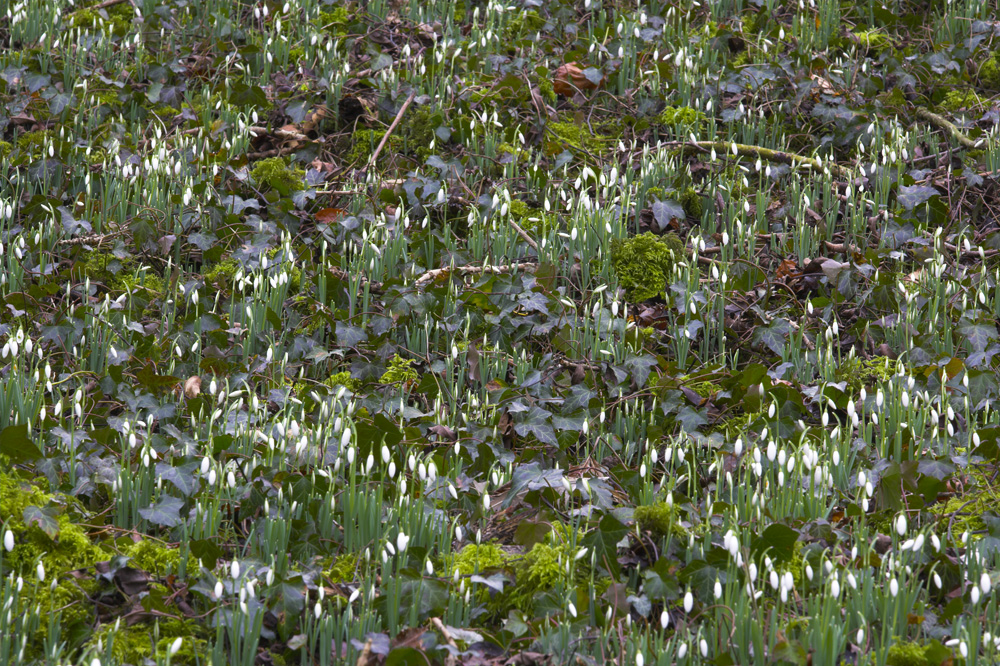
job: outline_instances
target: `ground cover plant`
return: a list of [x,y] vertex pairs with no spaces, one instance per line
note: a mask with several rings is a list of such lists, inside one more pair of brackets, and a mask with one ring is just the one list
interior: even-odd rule
[[920,666],[995,664],[1000,656],[1000,418],[997,414],[1000,295],[999,23],[988,0],[738,0],[654,2],[491,0],[237,2],[170,0],[3,0],[0,20],[0,664],[359,664],[750,664]]

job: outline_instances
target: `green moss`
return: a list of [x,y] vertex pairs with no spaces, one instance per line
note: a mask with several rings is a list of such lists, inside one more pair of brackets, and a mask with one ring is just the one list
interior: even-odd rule
[[[97,583],[91,579],[82,579],[66,576],[68,572],[87,568],[110,558],[111,554],[93,543],[77,523],[81,522],[73,500],[48,493],[43,487],[45,481],[30,483],[10,474],[0,474],[0,516],[5,530],[10,530],[14,537],[14,548],[3,556],[4,569],[22,576],[27,580],[35,580],[37,563],[41,562],[45,572],[45,583],[36,587],[29,605],[35,607],[43,618],[56,611],[60,611],[60,622],[65,632],[78,623],[90,623],[93,619],[93,604],[86,598],[97,591]],[[25,510],[36,508],[50,514],[58,514],[56,519],[57,533],[53,539],[35,523],[25,522]],[[47,635],[48,623],[44,620],[29,642],[29,652],[33,653],[40,649]]]
[[[516,581],[509,593],[492,600],[491,606],[495,611],[504,612],[512,607],[527,613],[533,609],[535,599],[538,594],[552,590],[555,586],[561,586],[578,589],[585,586],[589,579],[590,569],[587,558],[575,561],[576,540],[569,538],[570,527],[555,522],[545,542],[535,543],[531,550],[520,559],[512,562]],[[573,574],[568,573],[566,564],[571,561],[575,563],[571,567]]]
[[[375,149],[385,134],[385,130],[359,129],[352,134],[351,141],[351,147],[347,155],[347,163],[354,164],[362,164],[367,163]],[[392,134],[389,139],[387,145],[383,150],[383,154],[401,151],[403,141],[402,137]]]
[[539,91],[542,95],[545,101],[551,104],[555,104],[557,101],[557,96],[554,90],[554,85],[552,81],[548,79],[542,78],[538,80],[538,85]]
[[689,187],[681,193],[679,198],[682,206],[688,217],[700,221],[703,213],[703,199],[699,192],[693,187]]
[[611,253],[611,264],[618,278],[620,286],[625,289],[627,300],[634,302],[640,302],[664,294],[676,259],[683,258],[683,243],[676,235],[670,234],[662,238],[648,232],[641,235],[626,239],[616,239],[612,242]]
[[403,134],[407,148],[416,155],[422,163],[432,154],[430,143],[436,139],[435,132],[444,120],[440,112],[436,112],[429,106],[419,106],[411,112],[403,129]]
[[585,125],[581,125],[571,122],[563,122],[550,122],[547,127],[555,137],[546,141],[545,148],[547,154],[554,155],[563,152],[567,147],[575,152],[586,152],[597,154],[604,150],[610,143],[610,139],[605,136],[591,133]]
[[[978,479],[979,485],[958,496],[951,497],[947,502],[933,504],[928,508],[929,512],[943,520],[951,521],[951,516],[955,516],[952,526],[952,533],[956,536],[960,535],[967,531],[971,533],[987,529],[982,517],[984,514],[995,510],[1000,497],[987,486],[982,485],[987,479]],[[979,535],[972,535],[973,540],[979,539]]]
[[702,128],[707,121],[706,115],[702,112],[687,106],[667,106],[657,117],[656,122],[663,125],[677,128],[685,133]]
[[218,287],[225,288],[232,284],[236,274],[241,267],[240,261],[232,258],[227,258],[216,263],[207,271],[202,275],[206,285],[214,285]]
[[46,144],[54,142],[54,134],[52,130],[36,130],[38,131],[29,132],[22,134],[17,138],[17,144],[19,149],[31,157],[41,156]]
[[12,144],[8,142],[4,141],[0,141],[0,157],[6,158],[11,152],[13,148]]
[[889,92],[880,94],[879,98],[884,105],[897,107],[901,107],[907,104],[906,98],[902,90],[898,87],[894,87]]
[[255,184],[261,188],[268,188],[276,190],[284,196],[291,192],[304,189],[304,183],[305,171],[300,168],[290,168],[282,157],[273,157],[256,162],[251,171],[251,176]]
[[352,17],[352,11],[346,6],[333,7],[330,11],[321,11],[318,18],[314,22],[314,24],[328,34],[335,36],[342,36],[347,34],[349,25]]
[[978,94],[971,88],[955,90],[948,91],[942,101],[938,104],[938,108],[943,111],[952,112],[958,111],[964,109],[980,108],[984,105]]
[[510,215],[514,218],[517,223],[528,232],[537,235],[547,235],[555,226],[554,216],[546,213],[540,209],[531,207],[527,203],[515,199],[510,202],[508,210]]
[[397,353],[389,362],[389,366],[385,373],[380,378],[380,383],[387,384],[406,383],[415,381],[419,378],[416,370],[410,367],[413,363],[413,359],[403,359]]
[[102,656],[108,645],[117,664],[142,664],[156,660],[160,662],[165,661],[171,647],[177,638],[183,639],[180,648],[170,659],[171,664],[185,665],[198,663],[199,658],[203,661],[208,648],[202,632],[194,622],[175,619],[161,619],[151,626],[142,623],[131,626],[120,625],[116,630],[115,624],[106,624],[99,628],[83,648],[95,650],[100,646]]
[[979,68],[977,74],[978,81],[983,88],[992,91],[1000,90],[1000,54],[994,53],[991,57],[984,62]]
[[926,647],[915,642],[904,641],[891,645],[888,651],[886,662],[887,666],[929,666]]
[[505,40],[516,40],[523,37],[534,35],[543,29],[547,21],[536,12],[538,11],[531,9],[512,17],[504,29],[503,33]]
[[360,381],[356,379],[352,378],[350,371],[345,371],[331,375],[323,383],[331,387],[344,386],[353,392],[356,392],[360,386]]
[[[181,553],[179,549],[167,547],[150,540],[143,540],[127,546],[122,549],[124,554],[132,558],[132,566],[157,576],[165,576],[179,573]],[[185,567],[188,572],[196,572],[198,568],[198,560],[190,555]]]
[[347,553],[341,555],[334,560],[330,567],[324,571],[324,575],[333,583],[353,582],[357,577],[358,555]]
[[[34,576],[37,562],[41,560],[48,576],[57,577],[65,572],[88,567],[108,559],[109,554],[93,543],[69,512],[76,507],[72,500],[64,500],[10,474],[0,474],[0,514],[6,528],[13,533],[16,545],[13,550],[4,556],[4,567],[26,576]],[[35,523],[25,523],[24,518],[25,509],[34,507],[53,514],[59,513],[56,519],[58,535],[53,539]]]
[[444,565],[445,570],[448,576],[453,576],[456,570],[463,576],[470,576],[486,570],[500,568],[506,565],[509,559],[507,555],[498,545],[491,543],[477,545],[468,543],[459,553],[454,553],[447,558]]
[[882,357],[863,360],[852,356],[842,360],[835,373],[836,381],[845,381],[853,392],[859,392],[862,387],[871,387],[890,380],[897,371],[897,361],[886,357]]
[[668,536],[672,536],[676,538],[686,538],[689,532],[678,522],[679,511],[677,507],[664,502],[660,502],[652,505],[635,507],[633,517],[640,530],[649,532],[659,539]]
[[870,29],[868,30],[855,32],[851,33],[860,46],[870,52],[879,53],[893,48],[893,43],[887,34],[876,29]]
[[96,251],[86,253],[82,260],[75,263],[73,270],[78,273],[80,279],[87,278],[111,292],[122,292],[139,293],[149,297],[159,297],[165,293],[165,285],[162,278],[147,271],[140,271],[137,263],[131,256],[120,259],[112,255]]

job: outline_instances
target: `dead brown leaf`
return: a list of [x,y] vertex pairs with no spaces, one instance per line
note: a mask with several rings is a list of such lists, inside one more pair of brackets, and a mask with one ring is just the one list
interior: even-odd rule
[[596,84],[586,77],[582,69],[578,66],[576,62],[570,62],[562,65],[557,69],[554,75],[553,87],[555,92],[560,95],[567,97],[571,97],[579,91],[592,90],[598,88],[598,84]]
[[201,378],[198,376],[191,376],[184,382],[184,394],[186,398],[191,399],[197,397],[201,391]]

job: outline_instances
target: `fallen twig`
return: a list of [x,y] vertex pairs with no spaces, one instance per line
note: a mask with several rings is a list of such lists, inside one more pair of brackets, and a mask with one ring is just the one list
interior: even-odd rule
[[[736,143],[737,155],[752,155],[764,160],[792,165],[804,165],[821,171],[827,169],[836,176],[843,177],[848,175],[849,171],[832,162],[824,162],[819,159],[782,151],[774,150],[762,147]],[[714,149],[719,156],[732,155],[733,143],[714,141],[674,141],[658,144],[662,148],[679,148],[683,150],[695,150],[710,151]]]
[[950,134],[963,146],[967,148],[975,148],[979,145],[980,141],[974,141],[963,134],[957,126],[940,115],[921,107],[917,107],[915,112],[917,116],[944,130]]
[[528,235],[526,231],[517,224],[513,219],[509,219],[509,222],[518,234],[535,250],[536,254],[540,251],[537,243]]
[[369,161],[369,165],[375,165],[378,157],[386,144],[391,135],[401,120],[405,112],[416,96],[416,91],[410,93],[382,138],[376,149],[373,153]]
[[416,279],[415,285],[419,287],[435,280],[439,277],[453,272],[463,275],[488,274],[502,274],[516,271],[533,272],[537,269],[537,264],[533,263],[523,262],[510,265],[493,266],[485,265],[469,265],[454,267],[448,267],[429,270]]
[[125,2],[129,2],[131,0],[105,0],[96,4],[80,8],[69,14],[71,16],[83,10],[99,10]]

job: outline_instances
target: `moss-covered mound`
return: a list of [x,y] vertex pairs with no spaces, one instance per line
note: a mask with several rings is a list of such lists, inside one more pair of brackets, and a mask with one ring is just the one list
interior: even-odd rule
[[625,290],[627,300],[634,302],[644,301],[664,294],[675,262],[682,257],[684,243],[673,233],[661,238],[648,232],[625,240],[617,239],[612,243],[611,252],[612,267],[618,278],[620,286]]

